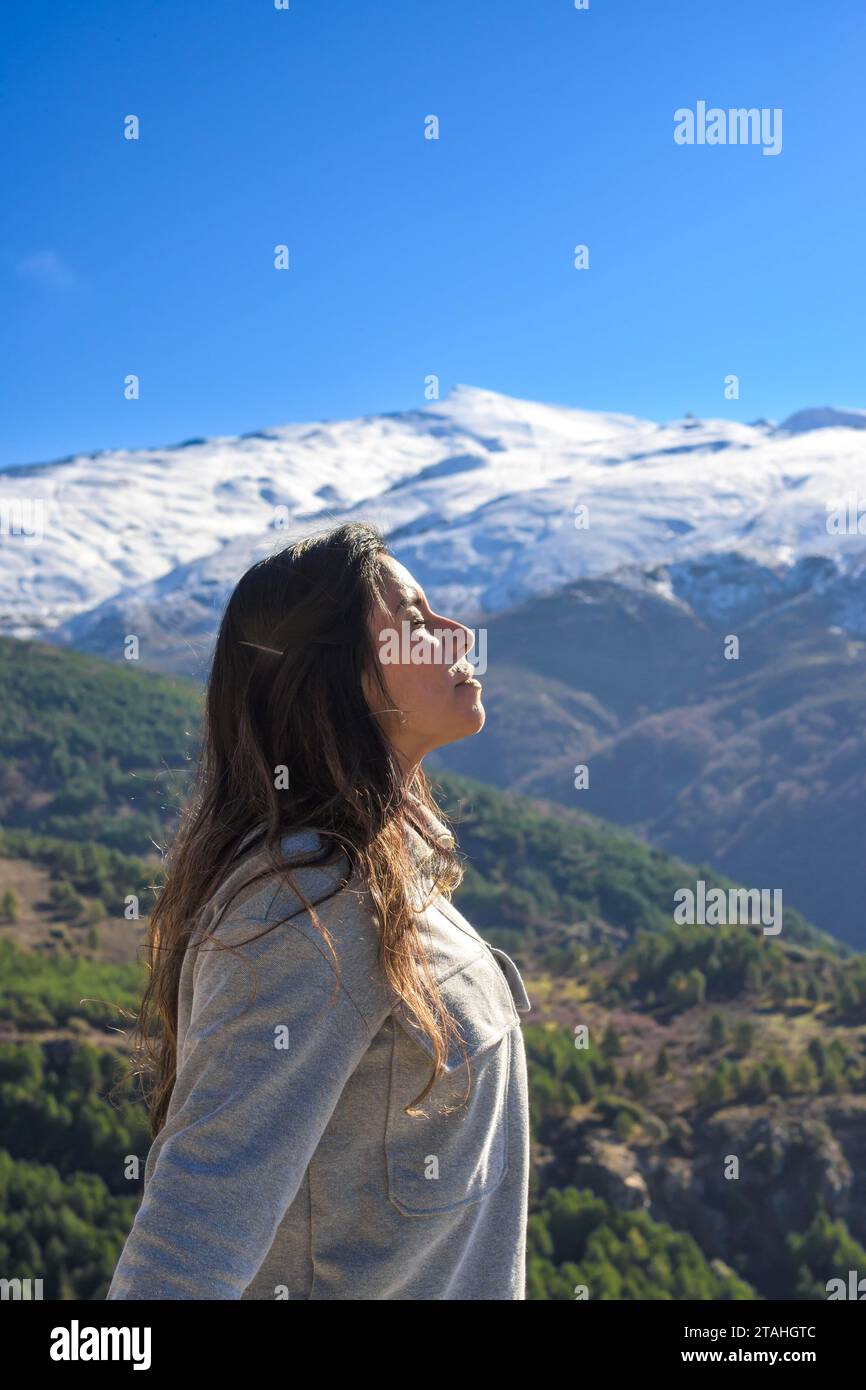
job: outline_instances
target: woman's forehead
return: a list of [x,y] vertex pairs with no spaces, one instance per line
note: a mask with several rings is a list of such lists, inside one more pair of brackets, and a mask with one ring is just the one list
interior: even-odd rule
[[397,560],[389,556],[384,559],[382,571],[383,579],[383,586],[389,598],[396,603],[409,592],[416,592],[418,587],[414,578],[409,570]]

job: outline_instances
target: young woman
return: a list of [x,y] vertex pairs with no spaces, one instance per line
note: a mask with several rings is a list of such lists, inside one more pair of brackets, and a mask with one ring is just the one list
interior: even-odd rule
[[371,525],[351,524],[298,542],[249,569],[230,598],[214,650],[198,786],[183,820],[150,925],[151,972],[137,1031],[153,1075],[148,1094],[154,1140],[146,1160],[144,1197],[111,1282],[108,1299],[523,1300],[529,1152],[526,1067],[519,1013],[531,1008],[518,971],[506,954],[488,946],[449,900],[462,875],[451,834],[437,812],[420,762],[431,749],[480,731],[486,718],[466,654],[474,640],[468,627],[433,612],[424,594]]

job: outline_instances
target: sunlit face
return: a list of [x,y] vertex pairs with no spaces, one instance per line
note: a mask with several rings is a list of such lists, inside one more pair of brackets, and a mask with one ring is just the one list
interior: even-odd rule
[[388,611],[376,611],[370,623],[381,674],[390,698],[386,701],[365,677],[365,695],[380,724],[405,766],[411,770],[430,750],[479,732],[485,721],[480,682],[473,678],[473,668],[466,655],[474,644],[474,633],[465,625],[434,612],[410,572],[391,556],[382,557],[382,582]]

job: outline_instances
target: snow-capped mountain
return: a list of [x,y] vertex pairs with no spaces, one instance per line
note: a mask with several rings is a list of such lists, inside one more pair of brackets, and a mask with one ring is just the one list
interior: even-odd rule
[[794,413],[778,426],[779,432],[800,433],[827,428],[843,428],[866,429],[866,410],[844,410],[834,407],[826,406],[806,409]]
[[[866,412],[825,408],[799,412],[780,425],[687,418],[667,423],[540,404],[462,385],[424,408],[346,421],[292,425],[240,436],[188,441],[174,448],[104,452],[0,471],[0,629],[23,636],[39,633],[96,650],[115,650],[126,632],[150,632],[177,642],[209,639],[226,595],[243,569],[289,537],[357,517],[379,523],[397,555],[419,578],[437,607],[473,623],[575,580],[675,566],[679,587],[700,586],[701,565],[744,554],[776,576],[812,556],[825,557],[820,583],[860,574],[866,551],[866,517],[857,531],[857,511],[866,513]],[[843,509],[835,526],[827,523],[832,508]]]

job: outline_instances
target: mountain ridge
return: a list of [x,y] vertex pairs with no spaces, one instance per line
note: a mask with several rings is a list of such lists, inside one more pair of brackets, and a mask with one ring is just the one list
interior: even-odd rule
[[[293,535],[362,516],[378,523],[439,608],[473,623],[578,580],[611,574],[624,566],[647,570],[723,554],[745,554],[770,566],[790,566],[814,554],[832,562],[836,576],[848,575],[864,554],[862,532],[830,534],[826,511],[855,494],[862,476],[863,435],[857,427],[790,429],[794,415],[780,426],[687,418],[666,423],[522,400],[479,388],[459,385],[441,399],[411,410],[340,420],[295,424],[153,449],[109,450],[2,470],[3,503],[12,516],[38,501],[44,523],[41,537],[5,528],[0,576],[0,631],[20,636],[55,633],[58,641],[106,651],[104,625],[112,626],[120,645],[136,613],[171,600],[176,634],[181,643],[192,633],[206,638],[234,581],[248,565]],[[104,631],[94,648],[89,635],[94,626]],[[854,421],[857,411],[836,412]]]

